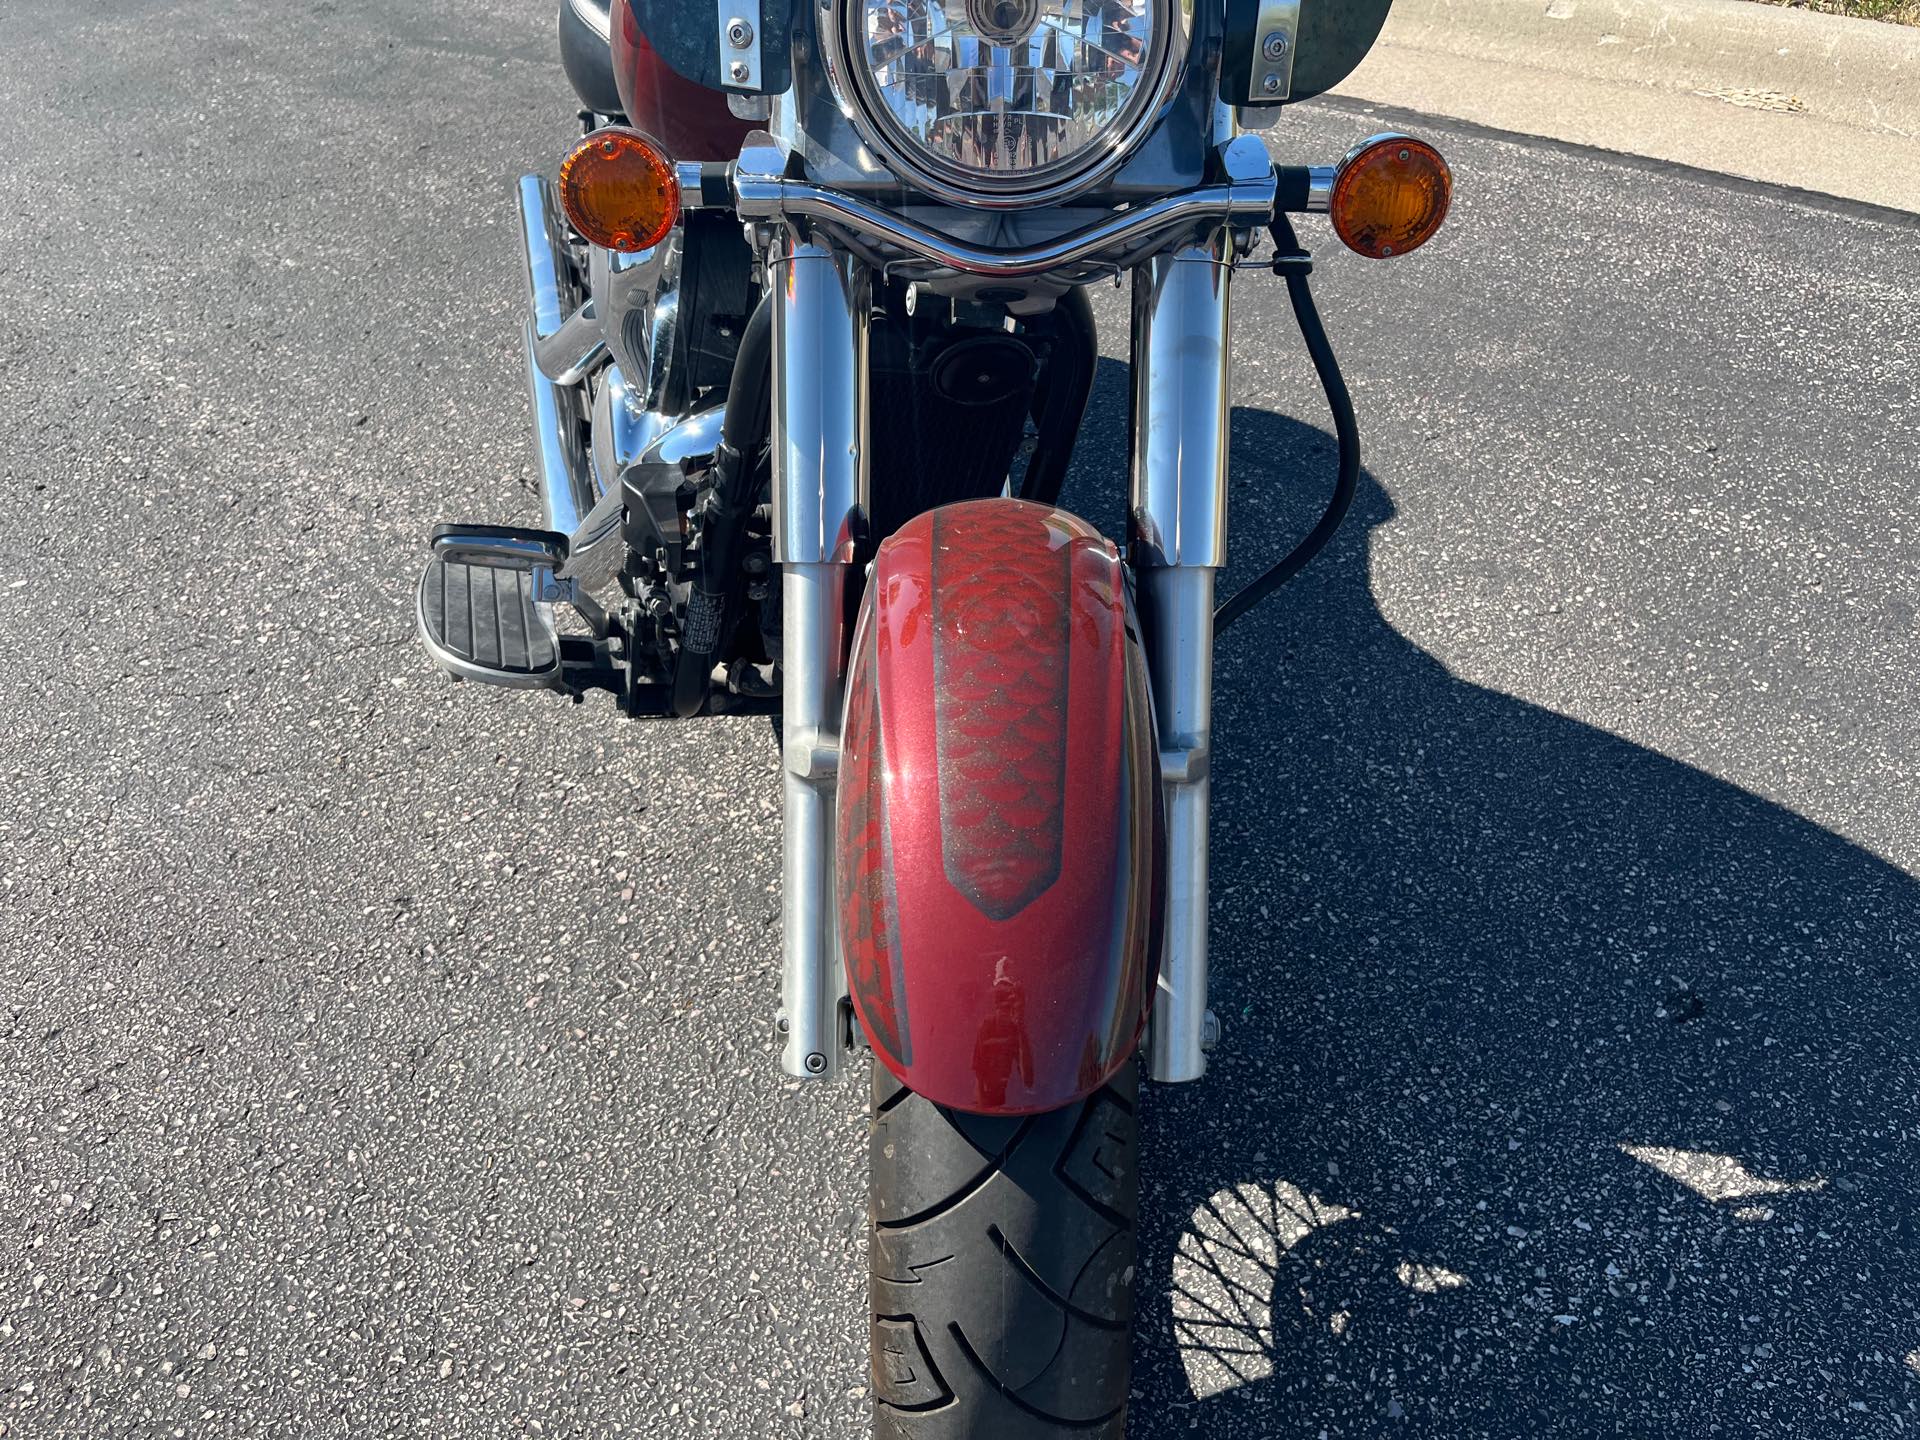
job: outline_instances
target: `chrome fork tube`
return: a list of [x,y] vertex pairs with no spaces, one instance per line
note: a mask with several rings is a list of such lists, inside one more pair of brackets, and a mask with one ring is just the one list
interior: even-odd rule
[[790,1075],[821,1079],[837,1074],[841,1060],[845,981],[838,950],[834,903],[834,802],[847,647],[846,592],[856,532],[869,498],[866,466],[868,277],[863,266],[786,232],[772,261],[774,370],[773,377],[774,555],[782,574],[783,775],[784,797],[783,871],[782,1068]]
[[1131,544],[1156,711],[1167,817],[1166,938],[1151,1030],[1150,1065],[1156,1081],[1196,1080],[1205,1073],[1208,1044],[1208,839],[1214,583],[1225,562],[1229,395],[1231,265],[1224,231],[1211,242],[1163,254],[1135,269],[1133,283],[1133,445],[1130,512]]

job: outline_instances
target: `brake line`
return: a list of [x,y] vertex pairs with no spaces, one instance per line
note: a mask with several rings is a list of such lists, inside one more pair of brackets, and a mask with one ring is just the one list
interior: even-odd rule
[[1334,491],[1319,521],[1294,549],[1220,606],[1214,616],[1215,638],[1302,572],[1333,538],[1347,515],[1356,492],[1361,465],[1360,442],[1352,400],[1310,290],[1311,256],[1302,248],[1285,213],[1277,215],[1270,229],[1276,253],[1271,268],[1285,279],[1295,318],[1332,412],[1338,444],[1338,472]]

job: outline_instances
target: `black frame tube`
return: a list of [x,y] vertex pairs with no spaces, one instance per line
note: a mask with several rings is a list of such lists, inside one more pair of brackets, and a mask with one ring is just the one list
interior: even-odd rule
[[712,670],[728,636],[727,617],[732,594],[740,587],[740,542],[746,521],[756,507],[758,462],[771,434],[772,297],[760,301],[744,330],[734,366],[712,480],[703,500],[692,582],[682,628],[673,686],[672,711],[680,719],[699,714],[707,705]]

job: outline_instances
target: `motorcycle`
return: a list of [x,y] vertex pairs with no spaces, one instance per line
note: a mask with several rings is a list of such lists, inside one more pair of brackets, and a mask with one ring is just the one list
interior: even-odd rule
[[[1444,221],[1453,177],[1433,147],[1400,134],[1373,136],[1335,165],[1275,164],[1261,136],[1285,105],[1337,84],[1377,38],[1388,0],[562,0],[560,54],[581,103],[582,137],[547,178],[520,181],[529,381],[542,526],[440,525],[417,594],[418,631],[431,659],[458,679],[569,696],[608,691],[621,718],[774,717],[784,785],[783,950],[775,1039],[786,1075],[825,1082],[871,1059],[870,1310],[873,1425],[878,1437],[1110,1437],[1125,1432],[1136,1271],[1137,1069],[1161,1084],[1198,1081],[1219,1028],[1206,1005],[1211,662],[1216,636],[1295,574],[1338,527],[1360,468],[1355,416],[1314,302],[1292,215],[1324,213],[1344,244],[1376,259],[1416,250]],[[1326,515],[1289,556],[1223,605],[1214,592],[1226,555],[1231,290],[1239,273],[1281,275],[1336,420],[1340,467]],[[1125,279],[1132,287],[1129,532],[1116,543],[1057,504],[1097,368],[1090,284]]]

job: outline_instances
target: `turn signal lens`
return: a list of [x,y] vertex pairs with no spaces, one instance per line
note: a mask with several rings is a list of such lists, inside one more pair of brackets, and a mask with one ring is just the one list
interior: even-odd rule
[[1341,241],[1360,255],[1378,259],[1404,254],[1424,244],[1438,231],[1448,212],[1452,191],[1452,172],[1433,146],[1396,133],[1373,137],[1349,154],[1339,167],[1331,198],[1331,221]]
[[680,216],[680,194],[675,166],[658,145],[639,131],[617,126],[600,129],[585,137],[567,156],[560,167],[559,188],[563,209],[578,232],[594,245],[621,252],[638,252],[652,248],[669,234]]

